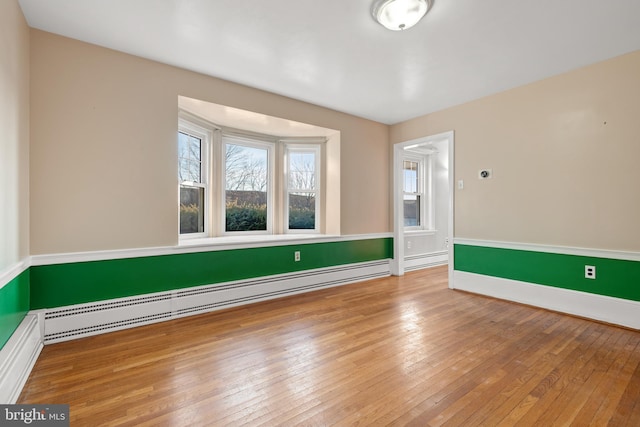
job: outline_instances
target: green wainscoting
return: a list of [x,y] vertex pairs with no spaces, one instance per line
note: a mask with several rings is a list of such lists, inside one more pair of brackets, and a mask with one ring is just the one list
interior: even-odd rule
[[29,290],[30,272],[28,268],[0,289],[0,349],[4,346],[25,316],[30,306]]
[[[190,287],[341,265],[393,258],[393,238],[375,238],[371,239],[241,249],[143,257],[37,266],[31,266],[31,309],[50,308]],[[294,262],[294,251],[301,251],[301,261]]]
[[[640,301],[640,262],[635,261],[521,250],[454,244],[454,262],[455,270],[562,288],[637,301]],[[596,266],[596,279],[586,279],[584,275],[585,265]]]

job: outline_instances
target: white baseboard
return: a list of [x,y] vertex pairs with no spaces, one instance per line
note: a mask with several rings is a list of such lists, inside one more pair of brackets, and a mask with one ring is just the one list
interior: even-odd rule
[[76,305],[44,310],[44,343],[48,344],[177,318],[300,293],[367,280],[390,275],[390,260],[381,260],[258,278],[203,286]]
[[405,256],[404,261],[404,271],[410,271],[444,265],[448,264],[448,251],[443,251],[441,252],[436,252],[423,254],[411,255]]
[[43,347],[42,338],[39,323],[39,316],[35,314],[27,314],[11,337],[0,351],[0,404],[14,404],[17,400],[40,353]]
[[494,277],[459,271],[454,271],[454,279],[455,289],[462,290],[543,308],[609,323],[640,330],[640,302],[571,290]]

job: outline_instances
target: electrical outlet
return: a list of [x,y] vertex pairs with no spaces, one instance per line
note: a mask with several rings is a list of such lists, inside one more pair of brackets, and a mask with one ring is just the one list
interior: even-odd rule
[[594,266],[585,265],[585,278],[590,279],[596,279],[596,267]]
[[301,256],[300,251],[295,251],[294,254],[294,260],[295,262],[299,262],[301,260]]
[[407,249],[411,249],[412,247],[412,242],[413,241],[409,240],[407,242]]

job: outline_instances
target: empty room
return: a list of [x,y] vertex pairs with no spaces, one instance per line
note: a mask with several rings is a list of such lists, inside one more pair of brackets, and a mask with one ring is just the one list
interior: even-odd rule
[[635,0],[534,2],[414,0],[285,0],[259,1],[137,0],[0,0],[0,425],[147,426],[640,426],[640,224],[640,3]]

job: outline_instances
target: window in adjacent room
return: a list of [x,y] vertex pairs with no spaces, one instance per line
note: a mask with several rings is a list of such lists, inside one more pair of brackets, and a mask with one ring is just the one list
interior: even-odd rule
[[431,197],[430,160],[429,156],[414,156],[406,155],[403,161],[403,208],[404,224],[405,230],[428,230],[432,229],[432,208]]

